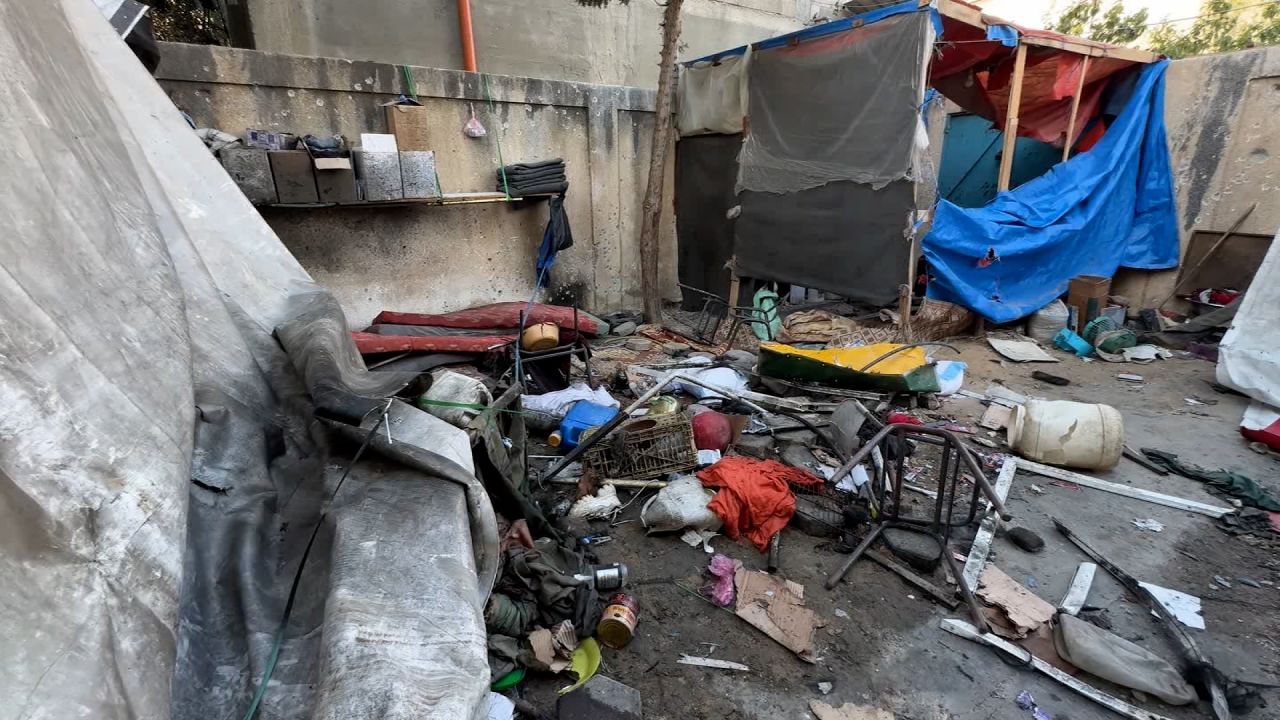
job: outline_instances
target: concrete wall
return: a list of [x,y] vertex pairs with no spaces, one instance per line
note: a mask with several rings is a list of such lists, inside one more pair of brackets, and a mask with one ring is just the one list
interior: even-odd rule
[[[662,9],[652,0],[613,1],[605,8],[582,7],[573,0],[473,0],[472,11],[478,67],[481,72],[615,85],[656,88]],[[456,0],[247,0],[255,49],[271,52],[358,59],[452,69],[462,69]],[[816,12],[830,13],[833,3],[827,0],[685,0],[679,58],[689,59],[798,29]]]
[[[1167,70],[1165,115],[1178,204],[1180,234],[1184,253],[1194,231],[1226,232],[1252,202],[1259,204],[1238,232],[1271,236],[1280,225],[1280,47],[1274,46],[1174,61]],[[1126,295],[1139,307],[1159,302],[1173,290],[1177,271],[1157,272],[1120,271],[1114,284],[1115,292]]]
[[[565,202],[576,244],[558,258],[546,297],[600,312],[640,306],[638,234],[653,122],[654,92],[633,88],[494,76],[411,67],[418,96],[435,120],[438,171],[444,192],[493,191],[499,152],[506,163],[561,157],[565,160],[570,188]],[[381,309],[431,312],[452,310],[486,302],[528,299],[533,289],[535,256],[547,218],[546,202],[441,207],[417,205],[370,208],[261,208],[264,217],[312,276],[335,292],[353,325],[365,324]],[[386,132],[382,105],[404,90],[400,69],[389,64],[289,56],[205,46],[162,44],[163,61],[156,76],[174,101],[199,124],[239,134],[249,127],[322,135],[339,133],[357,142],[361,132]],[[662,277],[669,294],[675,298],[674,224],[668,200],[662,228]],[[489,132],[486,138],[470,139],[461,132],[472,107]]]

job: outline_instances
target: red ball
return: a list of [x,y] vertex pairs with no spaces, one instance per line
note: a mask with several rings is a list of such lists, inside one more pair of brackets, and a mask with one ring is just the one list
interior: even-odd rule
[[701,450],[715,450],[724,451],[728,446],[731,440],[732,430],[729,420],[725,415],[714,411],[707,411],[695,415],[691,420],[695,446]]

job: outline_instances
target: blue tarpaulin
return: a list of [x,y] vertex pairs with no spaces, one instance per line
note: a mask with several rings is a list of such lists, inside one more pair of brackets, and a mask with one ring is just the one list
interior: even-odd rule
[[1036,311],[1066,291],[1070,278],[1080,275],[1112,276],[1118,268],[1163,269],[1177,266],[1179,247],[1171,174],[1163,115],[1165,60],[1144,67],[1124,108],[1095,147],[1053,167],[1048,173],[1001,195],[984,207],[965,209],[943,200],[937,206],[931,232],[924,239],[923,250],[932,270],[927,296],[968,307],[995,323],[1013,321]]

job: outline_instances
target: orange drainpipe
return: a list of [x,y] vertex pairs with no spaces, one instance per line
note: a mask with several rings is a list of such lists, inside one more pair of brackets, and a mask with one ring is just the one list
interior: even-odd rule
[[457,0],[457,7],[460,37],[462,48],[464,70],[468,72],[477,72],[477,67],[470,4],[470,0]]

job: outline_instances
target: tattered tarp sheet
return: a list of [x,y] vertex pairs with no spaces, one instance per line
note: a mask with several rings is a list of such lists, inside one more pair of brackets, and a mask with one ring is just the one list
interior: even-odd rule
[[[728,299],[731,276],[727,264],[734,251],[734,220],[727,216],[728,212],[739,203],[734,189],[737,175],[737,155],[741,147],[741,133],[732,135],[707,135],[683,138],[676,144],[675,180],[676,218],[679,282],[724,299]],[[705,297],[685,291],[683,309],[691,311],[702,311]]]
[[911,245],[908,234],[914,203],[914,184],[901,179],[877,190],[862,183],[834,182],[799,192],[780,194],[747,191],[740,195],[742,213],[733,226],[736,234],[735,263],[740,276],[791,283],[835,293],[873,305],[891,304],[898,296],[899,285],[905,281]]
[[[991,27],[990,37],[980,29],[944,16],[943,33],[930,69],[930,84],[965,110],[990,120],[1000,129],[1006,122],[1017,35],[1064,39],[1066,35],[1009,25]],[[1084,55],[1029,45],[1018,116],[1018,135],[1062,147],[1070,120],[1072,103],[1084,66]],[[1105,89],[1114,73],[1136,65],[1131,61],[1100,57],[1090,58],[1074,131],[1073,143],[1088,128],[1088,121],[1098,114]],[[1073,37],[1074,42],[1102,45]]]
[[[332,296],[315,287],[92,4],[81,0],[0,0],[0,135],[9,140],[0,172],[0,265],[0,400],[0,633],[5,649],[0,685],[8,716],[40,718],[237,718],[243,715],[265,668],[300,552],[355,447],[313,417],[318,403],[382,406],[380,398],[404,385],[403,374],[364,372]],[[495,570],[496,532],[485,494],[475,495],[465,433],[399,403],[390,420],[396,448],[384,447],[384,433],[342,486],[314,547],[259,718],[483,718],[488,680],[482,607]]]
[[742,55],[729,57],[718,60],[682,65],[677,86],[677,127],[681,137],[709,134],[740,134],[743,130],[743,120],[747,113],[747,71],[750,55],[749,51]]
[[1224,384],[1274,408],[1280,408],[1280,301],[1280,233],[1278,233],[1243,298],[1228,331],[1220,343],[1216,378]]
[[933,274],[927,296],[971,308],[993,322],[1008,322],[1035,312],[1065,291],[1071,277],[1088,274],[1111,277],[1118,267],[1159,269],[1177,266],[1178,240],[1171,174],[1163,119],[1165,62],[1145,66],[1123,111],[1094,148],[1052,168],[1048,173],[998,197],[984,208],[964,209],[944,200],[937,205],[932,229],[922,244]]
[[927,142],[919,109],[923,98],[926,64],[932,46],[933,20],[930,10],[894,15],[867,25],[787,45],[753,51],[748,71],[749,129],[740,152],[738,190],[779,193],[802,191],[836,181],[853,181],[879,188],[908,176]]

